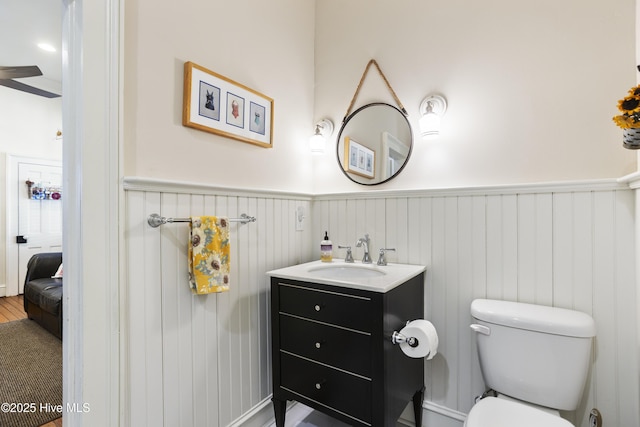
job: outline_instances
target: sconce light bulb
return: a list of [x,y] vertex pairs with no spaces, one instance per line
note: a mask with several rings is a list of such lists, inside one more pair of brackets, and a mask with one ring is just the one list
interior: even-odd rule
[[430,95],[422,101],[420,108],[421,116],[419,120],[419,125],[422,138],[426,140],[430,140],[435,139],[439,136],[440,132],[441,119],[447,109],[446,99],[439,95]]
[[440,125],[441,121],[440,116],[433,112],[428,112],[421,117],[419,121],[419,126],[421,130],[421,134],[423,139],[431,140],[435,139],[439,136],[440,130]]
[[324,153],[326,145],[326,138],[332,134],[333,130],[333,123],[328,119],[324,119],[315,124],[315,133],[310,137],[309,141],[310,151],[315,154],[319,154]]
[[321,135],[320,129],[318,125],[316,125],[315,134],[310,137],[309,142],[310,151],[315,154],[319,154],[324,153],[325,149],[326,141],[322,134]]

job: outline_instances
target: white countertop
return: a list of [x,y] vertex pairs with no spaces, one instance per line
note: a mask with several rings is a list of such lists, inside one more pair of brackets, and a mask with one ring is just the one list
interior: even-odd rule
[[378,266],[374,264],[363,264],[357,261],[353,263],[346,263],[342,260],[335,260],[331,262],[315,261],[283,268],[270,271],[266,273],[268,276],[301,281],[311,282],[384,293],[389,291],[426,270],[425,266],[418,265],[398,264],[390,263],[385,266]]

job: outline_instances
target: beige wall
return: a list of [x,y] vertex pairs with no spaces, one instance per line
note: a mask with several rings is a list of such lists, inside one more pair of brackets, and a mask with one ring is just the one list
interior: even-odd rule
[[[307,140],[314,130],[312,121],[314,61],[314,2],[310,0],[278,0],[266,2],[206,2],[195,0],[163,3],[160,8],[155,0],[126,1],[125,19],[124,100],[125,175],[149,177],[240,187],[306,191],[311,188],[312,174],[311,157],[307,155]],[[274,99],[274,148],[267,149],[185,127],[181,124],[183,81],[183,63],[191,61],[260,92]]]
[[[317,4],[315,115],[341,121],[368,59],[376,59],[408,112],[416,136],[418,107],[423,97],[433,92],[443,93],[449,104],[440,140],[433,142],[417,140],[410,162],[399,178],[377,188],[434,188],[620,177],[636,170],[636,154],[622,148],[621,132],[611,121],[617,102],[635,82],[635,0],[585,1],[580,0],[521,2],[494,0],[484,2],[419,0],[393,2],[378,0],[321,0]],[[350,183],[338,170],[333,151],[316,161],[315,193],[365,189]],[[376,72],[370,72],[359,98],[357,106],[373,100],[392,101]]]
[[[611,2],[550,1],[526,3],[495,0],[472,6],[466,2],[350,0],[252,2],[248,4],[191,1],[158,7],[152,0],[127,1],[125,37],[125,175],[203,182],[211,184],[320,193],[366,189],[349,182],[338,169],[333,146],[344,115],[368,60],[376,58],[409,114],[416,135],[419,102],[432,91],[444,94],[450,103],[440,140],[428,143],[417,139],[411,160],[400,177],[378,188],[434,188],[620,177],[636,170],[636,155],[621,147],[621,132],[611,121],[618,100],[635,81],[635,0],[615,0]],[[274,149],[265,149],[188,128],[181,125],[183,62],[190,60],[272,97],[275,101]],[[326,154],[316,158],[308,154],[306,143],[315,120],[329,116],[337,126]],[[372,101],[394,102],[376,72],[371,70],[355,106]]]

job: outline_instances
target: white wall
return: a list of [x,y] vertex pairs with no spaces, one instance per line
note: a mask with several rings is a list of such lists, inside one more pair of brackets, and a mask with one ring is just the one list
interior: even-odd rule
[[[284,193],[248,192],[241,189],[226,190],[213,187],[172,185],[161,183],[126,180],[126,200],[128,285],[125,292],[127,323],[123,329],[125,364],[127,368],[125,406],[130,409],[123,419],[123,425],[140,426],[227,426],[251,412],[264,408],[268,418],[274,414],[270,406],[271,383],[269,279],[264,275],[266,271],[310,260],[312,244],[310,220],[306,220],[306,231],[295,231],[295,213],[298,206],[311,213],[310,197]],[[188,217],[194,215],[216,215],[236,218],[244,213],[257,218],[257,222],[245,224],[232,223],[230,231],[231,262],[230,291],[219,294],[192,295],[188,282],[187,245],[190,227],[183,223],[167,224],[154,229],[145,222],[152,212],[171,217]]]
[[[597,327],[592,356],[593,364],[579,411],[563,415],[580,427],[587,427],[590,408],[598,407],[607,425],[639,425],[637,347],[629,344],[637,337],[634,270],[634,192],[613,181],[450,190],[400,191],[307,197],[295,194],[256,192],[176,183],[126,179],[127,282],[125,323],[123,330],[126,375],[125,426],[189,425],[226,426],[250,422],[251,414],[273,415],[269,400],[270,383],[268,282],[265,271],[317,258],[320,233],[328,229],[335,246],[354,243],[357,237],[370,232],[373,253],[382,246],[398,249],[388,254],[389,261],[426,265],[425,317],[435,323],[440,339],[439,355],[426,363],[426,419],[441,419],[458,426],[476,397],[485,390],[470,329],[469,306],[473,298],[486,297],[552,305],[585,311],[594,317]],[[229,293],[195,297],[189,290],[186,273],[188,230],[187,224],[166,224],[154,230],[145,221],[151,212],[174,217],[207,214],[237,216],[244,212],[257,217],[256,223],[234,226],[231,231],[233,284]],[[295,207],[303,206],[308,215],[304,231],[294,231]],[[360,258],[362,253],[356,248],[353,256]],[[345,255],[336,249],[335,258]]]
[[[165,3],[160,8],[155,0],[126,2],[124,75],[125,79],[125,175],[140,176],[255,188],[309,191],[313,179],[311,158],[308,154],[307,141],[312,132],[314,57],[314,2],[310,0],[280,0],[265,2],[208,2],[193,0]],[[182,126],[183,63],[191,61],[249,87],[274,99],[273,148],[267,149]]]
[[6,221],[7,201],[5,195],[7,166],[6,161],[6,154],[56,160],[62,160],[62,140],[56,140],[56,130],[62,130],[62,113],[61,98],[48,99],[0,86],[0,190],[0,263],[0,286],[6,284]]
[[[588,412],[595,407],[602,413],[605,425],[620,426],[640,425],[636,335],[637,315],[635,280],[634,216],[634,192],[613,181],[466,189],[374,192],[319,196],[314,200],[313,237],[328,229],[334,245],[350,245],[367,232],[371,237],[371,250],[375,260],[379,247],[396,248],[387,255],[388,261],[427,266],[425,294],[425,318],[433,322],[439,334],[439,349],[435,359],[425,362],[426,408],[430,417],[461,419],[470,410],[475,398],[486,390],[479,367],[474,336],[470,329],[470,303],[475,298],[501,299],[562,307],[583,311],[595,317],[597,331],[592,356],[593,362],[582,401],[577,411],[563,415],[579,427],[588,427]],[[354,248],[354,258],[361,259],[363,251]],[[334,257],[344,257],[344,251],[335,251]]]
[[[440,140],[433,142],[417,141],[408,165],[399,177],[381,188],[434,188],[618,177],[636,170],[636,154],[622,148],[621,131],[610,119],[617,113],[617,102],[635,82],[635,0],[621,0],[584,2],[579,0],[522,2],[494,0],[477,3],[465,1],[406,0],[401,2],[378,0],[325,0],[317,2],[316,45],[316,90],[314,114],[318,118],[328,116],[338,123],[334,138],[368,60],[376,59],[408,113],[416,136],[419,104],[426,95],[436,91],[446,96],[449,105]],[[332,149],[316,161],[315,192],[360,191],[366,188],[351,184],[338,169]],[[355,106],[376,100],[395,104],[375,70],[371,70]]]

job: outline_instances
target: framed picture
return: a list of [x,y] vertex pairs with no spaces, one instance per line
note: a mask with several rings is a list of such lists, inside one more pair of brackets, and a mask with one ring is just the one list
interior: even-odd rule
[[184,69],[183,120],[183,125],[189,127],[235,139],[267,148],[271,148],[273,143],[273,99],[234,81],[205,68],[191,62],[185,62]]
[[375,177],[375,151],[361,144],[346,136],[344,142],[345,152],[344,157],[347,161],[345,163],[346,167],[346,171],[357,175],[372,179]]

